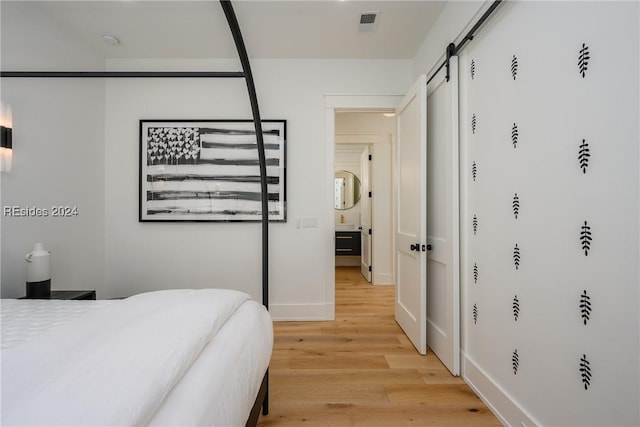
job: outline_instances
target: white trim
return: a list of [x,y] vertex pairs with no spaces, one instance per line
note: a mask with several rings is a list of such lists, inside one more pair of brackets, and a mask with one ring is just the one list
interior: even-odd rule
[[394,110],[397,104],[397,99],[401,99],[403,95],[391,94],[333,94],[325,94],[325,108],[337,110],[345,109],[352,112],[370,109],[378,110],[383,109]]
[[335,109],[326,107],[327,99],[325,96],[326,148],[326,152],[325,181],[327,182],[325,198],[325,216],[327,234],[325,236],[325,300],[326,304],[332,306],[333,310],[327,309],[325,315],[325,320],[335,320],[335,224],[333,202],[334,192],[333,181],[335,174],[334,170],[335,156]]
[[270,304],[269,310],[271,316],[274,321],[323,321],[327,320],[328,314],[336,312],[334,304]]
[[389,273],[382,274],[380,273],[376,274],[374,268],[372,284],[377,285],[385,286],[388,285],[393,285],[394,283],[393,278],[393,274]]
[[486,405],[493,412],[503,425],[512,426],[523,426],[530,427],[542,425],[536,421],[507,393],[487,375],[485,371],[477,365],[469,355],[462,351],[463,379]]

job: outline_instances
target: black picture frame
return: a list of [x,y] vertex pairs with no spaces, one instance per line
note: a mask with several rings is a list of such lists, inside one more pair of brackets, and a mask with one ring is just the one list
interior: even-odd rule
[[[258,154],[253,120],[153,120],[140,120],[139,195],[139,222],[239,222],[243,221],[256,222],[261,221],[261,199]],[[262,120],[267,173],[269,222],[286,222],[286,120]]]

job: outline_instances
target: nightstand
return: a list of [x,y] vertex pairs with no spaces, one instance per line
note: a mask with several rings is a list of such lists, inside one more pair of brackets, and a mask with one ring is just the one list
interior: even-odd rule
[[49,298],[31,298],[23,297],[18,299],[47,299],[70,300],[96,300],[96,290],[51,290]]

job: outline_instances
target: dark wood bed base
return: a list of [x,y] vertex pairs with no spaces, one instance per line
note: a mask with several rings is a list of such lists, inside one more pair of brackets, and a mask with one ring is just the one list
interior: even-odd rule
[[246,427],[256,427],[259,417],[261,408],[263,416],[268,414],[268,375],[269,371],[267,370],[262,381],[259,391],[253,406],[246,424]]

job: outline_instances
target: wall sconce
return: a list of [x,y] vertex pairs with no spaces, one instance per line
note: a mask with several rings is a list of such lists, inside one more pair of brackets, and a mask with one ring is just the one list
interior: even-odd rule
[[11,171],[12,161],[12,112],[10,106],[4,104],[0,104],[0,172],[7,172]]

